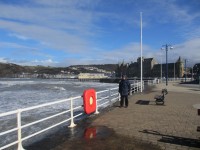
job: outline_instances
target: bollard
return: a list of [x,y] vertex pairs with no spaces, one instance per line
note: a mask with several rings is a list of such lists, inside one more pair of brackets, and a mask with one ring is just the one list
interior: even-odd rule
[[132,86],[129,92],[129,95],[132,95]]

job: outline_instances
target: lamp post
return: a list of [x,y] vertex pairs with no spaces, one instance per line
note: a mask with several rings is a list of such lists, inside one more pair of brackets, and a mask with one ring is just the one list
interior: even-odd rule
[[162,56],[161,58],[161,84],[162,82]]
[[191,81],[193,81],[193,66],[192,68],[191,72],[192,70],[191,77]]
[[174,83],[175,81],[175,61],[174,63]]
[[199,75],[199,69],[197,64],[195,64],[193,68],[193,72],[195,76],[193,77],[196,79],[198,79]]
[[161,49],[166,51],[166,71],[165,75],[166,81],[166,86],[168,86],[168,54],[167,56],[168,52],[168,48],[170,47],[170,49],[174,49],[173,48],[171,45],[167,44],[165,45],[163,45]]
[[143,54],[142,51],[143,53],[142,42],[142,12],[140,12],[140,16],[141,28],[140,32],[141,36],[140,39],[140,43],[141,57],[141,62],[140,60],[141,66],[141,77],[140,81],[141,79],[140,83],[141,89],[140,88],[142,94],[143,88],[143,66],[142,62],[143,64],[143,59],[142,58]]

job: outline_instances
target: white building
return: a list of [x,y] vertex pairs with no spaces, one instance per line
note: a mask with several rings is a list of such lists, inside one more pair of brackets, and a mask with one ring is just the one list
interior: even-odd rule
[[107,78],[107,76],[106,76],[102,73],[81,73],[78,75],[78,79],[94,79]]

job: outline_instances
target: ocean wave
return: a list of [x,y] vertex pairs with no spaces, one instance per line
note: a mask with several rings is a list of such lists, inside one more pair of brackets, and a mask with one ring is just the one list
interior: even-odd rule
[[54,86],[54,89],[64,91],[67,90],[63,87]]

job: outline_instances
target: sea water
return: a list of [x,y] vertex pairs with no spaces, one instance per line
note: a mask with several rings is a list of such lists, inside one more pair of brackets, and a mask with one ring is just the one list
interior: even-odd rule
[[0,113],[6,112],[14,110],[21,108],[24,108],[36,105],[42,104],[59,100],[82,95],[82,94],[84,90],[89,88],[93,88],[97,91],[105,90],[106,89],[116,87],[118,86],[115,84],[106,83],[92,82],[81,82],[66,80],[34,79],[0,79]]
[[[81,96],[85,89],[93,88],[97,91],[105,90],[105,89],[117,87],[117,84],[104,83],[94,82],[82,82],[66,80],[52,79],[18,79],[14,78],[12,79],[4,78],[0,80],[0,113],[2,113],[28,107],[44,104],[49,102],[53,102],[72,97]],[[67,107],[70,107],[68,103],[64,105],[62,104],[60,105],[56,105],[49,107],[40,109],[40,110],[24,113],[23,116],[22,124],[38,120],[38,116],[44,118],[47,114],[51,114],[55,112],[59,112]],[[0,132],[11,129],[16,127],[16,116],[11,116],[10,118],[4,117],[0,119]],[[28,135],[38,130],[38,131],[46,125],[36,125],[30,128],[31,129],[24,130],[23,134]],[[12,138],[6,136],[4,137],[0,137],[0,147],[4,145]],[[16,133],[12,133],[13,140],[16,140]],[[82,101],[79,100],[75,103],[81,105]],[[57,117],[54,121],[55,122],[59,121]]]

